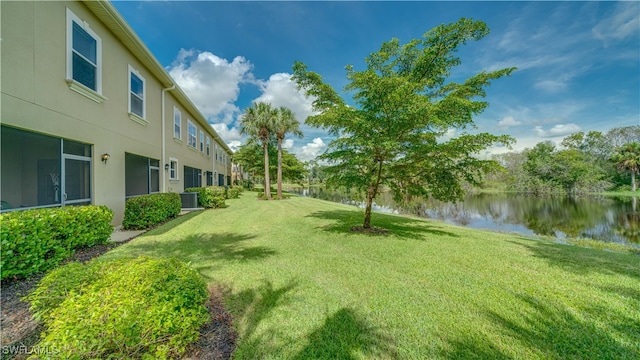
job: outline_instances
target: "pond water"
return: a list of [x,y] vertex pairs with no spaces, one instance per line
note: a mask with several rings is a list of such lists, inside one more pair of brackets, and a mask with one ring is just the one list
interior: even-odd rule
[[[434,200],[414,200],[407,204],[400,205],[394,202],[390,194],[384,193],[377,198],[373,210],[379,212],[416,215],[421,217],[441,220],[450,223],[467,227],[517,233],[528,235],[546,235],[562,239],[568,237],[574,238],[579,237],[608,242],[617,242],[640,247],[640,215],[637,197],[540,197],[511,194],[468,194],[463,201],[455,203],[447,203]],[[286,189],[291,193],[363,207],[362,197],[345,191],[329,190],[319,187]]]

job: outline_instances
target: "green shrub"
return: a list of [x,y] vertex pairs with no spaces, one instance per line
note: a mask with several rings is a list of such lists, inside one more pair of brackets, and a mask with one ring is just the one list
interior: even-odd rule
[[31,310],[35,319],[44,322],[49,321],[51,311],[56,308],[73,292],[79,292],[82,287],[93,282],[97,275],[99,262],[92,262],[86,265],[76,262],[72,262],[52,270],[40,281],[36,289],[24,298],[31,303]]
[[179,194],[175,193],[161,193],[159,194],[152,194],[144,195],[128,199],[125,206],[125,214],[123,222],[123,228],[128,229],[146,229],[152,226],[163,222],[180,214],[181,206],[181,202]]
[[220,208],[225,207],[226,190],[225,187],[215,186],[211,186],[207,187],[197,187],[189,188],[185,189],[185,192],[194,192],[198,193],[198,205],[205,208]]
[[632,189],[631,185],[625,184],[621,185],[616,188],[616,191],[623,192],[627,192],[632,191]]
[[62,261],[71,256],[77,248],[88,247],[107,242],[113,230],[111,222],[113,218],[113,212],[105,206],[70,206],[58,208],[36,209],[10,212],[0,215],[1,258],[0,263],[2,279],[27,277],[33,274],[50,269],[56,266]]
[[240,193],[245,189],[241,186],[235,185],[236,186],[229,187],[227,190],[227,198],[230,199],[234,199],[239,198]]
[[[29,296],[34,312],[41,315],[45,328],[38,347],[59,350],[53,356],[60,359],[77,358],[148,358],[159,359],[180,357],[188,345],[197,340],[200,327],[210,319],[204,305],[207,297],[206,283],[196,271],[177,259],[156,259],[141,257],[127,260],[93,261],[86,265],[69,264],[47,275],[40,283],[37,289]],[[66,275],[74,280],[61,282],[56,281]],[[55,294],[58,300],[52,302],[46,297]],[[66,294],[63,300],[59,301],[62,294]]]

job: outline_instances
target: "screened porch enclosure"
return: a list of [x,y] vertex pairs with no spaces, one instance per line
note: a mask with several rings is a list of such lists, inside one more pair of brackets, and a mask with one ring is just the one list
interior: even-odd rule
[[160,192],[159,177],[160,171],[159,164],[160,166],[159,160],[128,153],[125,153],[125,192],[127,198],[140,195]]
[[0,170],[2,211],[31,208],[91,203],[91,145],[22,130],[6,126],[1,126],[1,166]]

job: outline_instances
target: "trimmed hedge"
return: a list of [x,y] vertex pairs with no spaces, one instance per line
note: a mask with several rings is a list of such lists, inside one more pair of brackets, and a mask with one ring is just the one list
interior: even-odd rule
[[60,262],[73,255],[75,249],[106,243],[109,239],[113,229],[111,222],[113,218],[113,212],[105,206],[70,206],[58,208],[34,209],[4,213],[0,215],[0,225],[1,253],[0,266],[2,270],[1,279],[26,277],[56,267]]
[[187,346],[198,339],[200,327],[210,320],[205,304],[208,295],[205,281],[196,271],[177,259],[158,259],[140,257],[136,259],[94,260],[85,265],[71,263],[54,270],[42,279],[35,291],[25,298],[31,302],[35,317],[43,322],[45,329],[38,347],[58,350],[53,356],[60,359],[83,359],[94,358],[111,359],[130,358],[155,359],[178,358],[185,352]]
[[127,200],[125,206],[125,213],[122,228],[135,230],[146,229],[152,226],[163,222],[179,215],[181,208],[181,202],[179,194],[175,193],[161,193],[157,194],[151,194],[134,197]]
[[185,192],[194,192],[198,193],[198,205],[205,208],[221,208],[226,206],[225,202],[226,196],[226,188],[219,186],[211,186],[207,187],[194,187],[185,189]]

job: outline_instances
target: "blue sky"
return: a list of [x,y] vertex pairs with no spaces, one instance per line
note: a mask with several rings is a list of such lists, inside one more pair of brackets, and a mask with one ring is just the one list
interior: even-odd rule
[[[489,108],[475,118],[478,131],[513,135],[517,140],[513,150],[520,150],[545,140],[560,142],[564,136],[579,131],[606,131],[614,127],[640,125],[640,2],[634,2],[348,2],[316,2],[114,1],[115,6],[151,51],[200,109],[227,143],[234,148],[244,141],[238,133],[238,117],[254,101],[267,101],[276,106],[289,106],[301,122],[311,113],[310,101],[297,91],[290,77],[293,61],[302,61],[340,92],[346,83],[344,66],[351,64],[357,69],[363,69],[365,56],[378,50],[382,43],[396,37],[403,43],[419,37],[435,26],[465,17],[485,21],[492,32],[481,41],[468,44],[458,51],[462,63],[452,74],[458,82],[480,71],[516,66],[518,70],[510,77],[497,80],[488,89]],[[309,160],[324,151],[332,138],[325,132],[305,125],[303,139],[287,139],[286,146],[302,160]],[[506,149],[495,148],[488,153],[502,152]],[[450,136],[460,133],[452,129]]]

